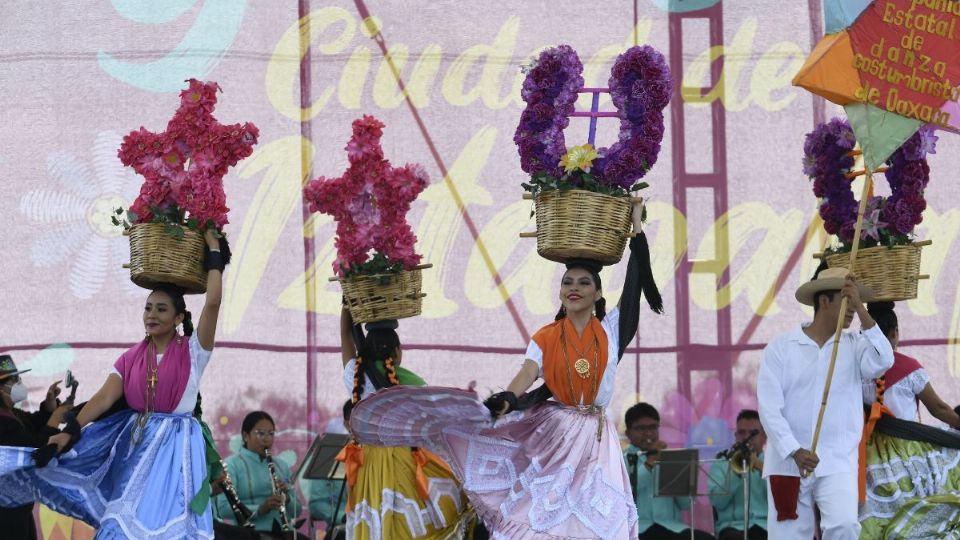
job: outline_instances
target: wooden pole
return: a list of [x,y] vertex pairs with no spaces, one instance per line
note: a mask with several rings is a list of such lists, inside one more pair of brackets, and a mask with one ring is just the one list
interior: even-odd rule
[[[811,446],[811,452],[815,454],[821,429],[833,376],[841,336],[847,311],[848,298],[842,297],[839,315],[834,336],[830,363],[821,400],[821,404]],[[867,198],[872,182],[872,172],[866,168],[863,188],[860,199],[852,246],[848,271],[852,272],[858,251],[863,219],[867,202]]]

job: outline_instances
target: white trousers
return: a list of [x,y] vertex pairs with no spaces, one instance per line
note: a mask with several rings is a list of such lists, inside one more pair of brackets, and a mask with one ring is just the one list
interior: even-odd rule
[[797,511],[798,519],[794,520],[777,521],[777,514],[773,496],[768,481],[768,520],[767,527],[769,538],[779,540],[811,540],[814,536],[814,504],[820,510],[821,540],[858,540],[861,528],[858,519],[858,501],[857,470],[819,477],[813,476],[801,479]]

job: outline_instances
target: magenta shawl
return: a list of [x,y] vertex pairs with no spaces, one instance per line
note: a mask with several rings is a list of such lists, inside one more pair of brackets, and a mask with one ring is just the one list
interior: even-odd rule
[[[176,409],[184,393],[191,372],[191,362],[189,350],[189,338],[182,339],[178,337],[168,344],[158,368],[154,412],[171,413]],[[148,371],[148,352],[150,356],[150,365],[155,363],[155,350],[149,346],[149,340],[145,339],[121,355],[114,365],[123,380],[124,396],[131,409],[142,412],[146,409],[146,390]]]

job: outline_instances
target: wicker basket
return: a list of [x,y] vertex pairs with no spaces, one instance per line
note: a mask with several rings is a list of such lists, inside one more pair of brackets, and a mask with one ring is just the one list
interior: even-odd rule
[[183,288],[186,294],[204,293],[206,289],[206,273],[203,269],[203,261],[205,242],[202,235],[196,231],[185,230],[183,239],[176,238],[167,233],[163,224],[148,223],[135,225],[127,231],[130,243],[130,260],[129,267],[131,280],[139,286],[150,290],[163,283],[173,284]]
[[330,278],[340,282],[353,321],[358,324],[376,321],[412,317],[421,314],[422,297],[426,296],[422,291],[422,277],[421,270],[433,266],[427,264],[418,266],[413,269],[389,274],[352,276],[344,279]]
[[[858,282],[870,288],[873,294],[870,300],[881,301],[897,301],[917,298],[918,280],[928,278],[919,274],[922,245],[930,245],[930,241],[890,247],[878,246],[858,250],[853,272],[857,277]],[[829,267],[848,267],[850,262],[850,252],[826,255],[826,260]]]
[[606,265],[614,264],[622,258],[627,239],[633,236],[631,232],[631,215],[632,197],[616,197],[583,190],[551,190],[538,192],[535,198],[535,209],[537,229],[536,233],[522,233],[521,237],[536,236],[538,254],[546,259],[558,262],[564,262],[571,258],[584,258],[596,260]]

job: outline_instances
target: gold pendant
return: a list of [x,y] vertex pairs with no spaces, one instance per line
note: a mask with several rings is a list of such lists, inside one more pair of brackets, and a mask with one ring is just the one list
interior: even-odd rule
[[574,362],[574,367],[575,371],[583,378],[585,378],[589,375],[590,371],[590,365],[588,361],[584,358],[580,358]]

